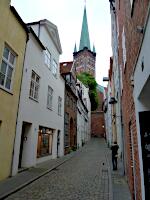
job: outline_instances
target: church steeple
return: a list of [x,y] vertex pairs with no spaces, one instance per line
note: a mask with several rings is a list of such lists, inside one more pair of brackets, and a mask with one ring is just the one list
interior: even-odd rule
[[74,51],[75,52],[77,52],[77,49],[76,44],[75,42]]
[[84,47],[86,47],[90,50],[91,50],[90,45],[89,33],[88,28],[87,18],[86,11],[86,5],[84,8],[83,20],[82,23],[82,27],[80,39],[79,51],[84,49]]

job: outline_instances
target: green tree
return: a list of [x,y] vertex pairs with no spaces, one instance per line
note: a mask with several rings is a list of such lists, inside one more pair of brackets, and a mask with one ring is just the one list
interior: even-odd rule
[[91,110],[93,111],[97,109],[98,105],[98,99],[97,88],[96,90],[97,86],[97,83],[94,77],[90,74],[86,72],[82,72],[84,73],[79,73],[81,74],[77,75],[77,77],[85,86],[89,88],[89,95],[91,103]]

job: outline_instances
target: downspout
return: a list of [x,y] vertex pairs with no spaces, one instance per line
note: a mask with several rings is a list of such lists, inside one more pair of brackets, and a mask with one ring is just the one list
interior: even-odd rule
[[23,63],[22,71],[21,76],[21,81],[19,91],[19,96],[17,110],[16,122],[15,129],[15,135],[13,143],[13,147],[12,158],[11,163],[10,176],[12,176],[13,165],[14,151],[15,147],[16,135],[17,125],[19,110],[20,101],[21,95],[21,91],[22,85],[23,75],[25,60],[27,45],[28,40],[29,42],[29,33],[28,31],[26,41],[24,54]]

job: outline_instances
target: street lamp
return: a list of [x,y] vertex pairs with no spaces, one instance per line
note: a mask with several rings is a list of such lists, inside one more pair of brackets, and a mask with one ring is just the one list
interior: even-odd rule
[[111,97],[109,103],[110,104],[116,104],[117,102],[118,101],[114,98],[116,97]]

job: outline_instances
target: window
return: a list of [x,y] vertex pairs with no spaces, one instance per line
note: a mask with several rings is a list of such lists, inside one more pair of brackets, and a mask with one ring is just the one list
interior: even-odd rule
[[134,4],[134,0],[130,0],[131,10],[131,18],[133,16]]
[[65,147],[68,147],[69,145],[69,114],[67,113],[65,113],[64,124],[64,133],[65,131],[64,143]]
[[133,1],[133,0],[130,0],[131,7],[132,9]]
[[46,48],[45,53],[45,63],[50,70],[51,70],[51,54],[50,53]]
[[51,109],[52,111],[52,107],[53,93],[53,89],[49,86],[48,85],[48,89],[47,102],[47,108]]
[[31,81],[30,88],[30,92],[29,96],[33,99],[37,101],[38,101],[39,93],[39,85],[40,77],[33,71],[32,70]]
[[126,43],[125,45],[126,41],[124,28],[123,26],[122,37],[122,49],[123,53],[122,51],[123,55],[123,59],[124,69],[126,65]]
[[11,90],[12,86],[12,77],[15,65],[15,61],[16,57],[15,53],[10,50],[7,46],[5,46],[3,54],[2,62],[0,68],[0,87],[1,85],[4,89]]
[[70,83],[70,74],[67,74],[66,77],[66,81]]
[[50,155],[52,154],[52,150],[53,138],[53,130],[49,128],[43,127],[39,127],[38,138],[37,154],[38,159],[40,157],[41,157],[45,156]]
[[66,96],[66,106],[69,107],[70,105],[69,101],[70,103],[70,99],[68,93]]
[[62,112],[61,114],[62,106],[62,98],[60,97],[58,97],[58,116],[59,114],[61,117]]
[[53,74],[56,78],[57,74],[57,64],[55,60],[53,60],[52,71]]

